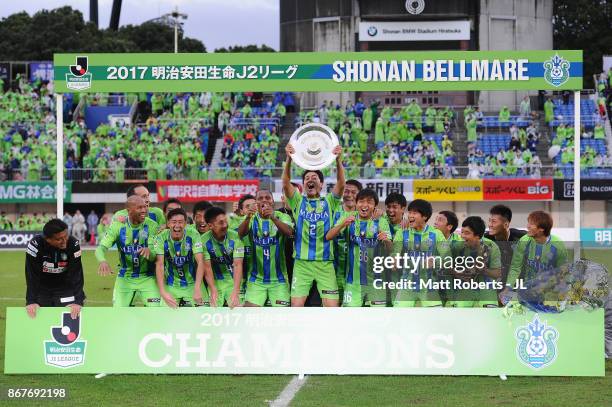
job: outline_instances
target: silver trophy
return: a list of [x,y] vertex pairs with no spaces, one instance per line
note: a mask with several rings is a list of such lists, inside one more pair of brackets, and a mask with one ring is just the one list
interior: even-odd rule
[[291,155],[292,160],[300,167],[307,170],[320,170],[332,164],[336,159],[336,155],[332,153],[333,149],[339,144],[338,137],[332,129],[322,124],[316,123],[310,123],[300,127],[294,131],[289,142],[295,148],[295,153]]

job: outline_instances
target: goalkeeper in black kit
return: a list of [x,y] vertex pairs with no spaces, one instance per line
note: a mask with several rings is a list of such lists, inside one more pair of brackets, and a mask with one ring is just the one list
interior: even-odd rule
[[29,316],[34,318],[39,307],[55,307],[66,306],[71,309],[71,315],[74,320],[78,317],[85,298],[83,287],[84,282],[81,258],[81,248],[78,240],[68,235],[68,225],[59,219],[53,219],[43,226],[43,234],[35,236],[28,244],[26,248],[26,263],[25,270],[27,290],[26,295],[26,309]]

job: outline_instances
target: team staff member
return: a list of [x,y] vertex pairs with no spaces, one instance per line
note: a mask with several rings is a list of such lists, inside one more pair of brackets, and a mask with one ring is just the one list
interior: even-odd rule
[[26,293],[26,309],[29,316],[35,318],[38,308],[48,306],[52,307],[67,306],[71,309],[71,315],[74,320],[78,317],[85,298],[83,272],[81,260],[81,248],[78,240],[68,234],[68,225],[61,220],[53,218],[43,226],[43,235],[36,235],[28,244],[26,250],[26,262],[25,271],[27,288]]

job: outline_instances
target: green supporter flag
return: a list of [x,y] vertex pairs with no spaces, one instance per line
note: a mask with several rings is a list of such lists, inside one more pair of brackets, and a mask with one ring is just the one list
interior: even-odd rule
[[[157,207],[149,207],[148,216],[151,220],[155,221],[158,225],[160,227],[166,224],[166,220],[162,209]],[[112,220],[115,221],[119,219],[117,218],[123,217],[127,220],[128,214],[127,209],[123,209],[118,211],[113,215]]]
[[144,222],[138,225],[134,225],[128,220],[124,222],[113,221],[102,238],[96,252],[96,258],[100,261],[105,261],[104,252],[116,244],[119,252],[119,267],[118,278],[124,278],[128,280],[146,277],[153,277],[155,274],[155,262],[149,259],[142,257],[138,252],[144,248],[149,248],[153,250],[157,228],[157,223],[146,217]]
[[331,229],[333,220],[334,213],[341,209],[341,198],[334,196],[332,191],[322,198],[309,199],[295,190],[292,197],[287,197],[287,201],[291,209],[296,220],[296,225],[294,249],[294,259],[317,261],[333,261],[334,257],[333,243],[325,239],[327,232]]
[[212,229],[201,236],[204,255],[204,259],[211,262],[215,280],[233,280],[233,262],[234,258],[244,258],[245,250],[241,239],[236,231],[228,229],[225,239],[219,242],[213,235]]
[[508,276],[507,283],[513,286],[517,278],[521,277],[527,282],[534,279],[539,272],[547,272],[557,269],[567,264],[568,260],[568,256],[567,249],[563,241],[558,236],[550,235],[544,244],[537,243],[534,238],[528,235],[524,235],[518,242],[514,251]]
[[346,273],[346,284],[358,284],[362,286],[371,286],[374,277],[373,266],[375,256],[383,256],[387,255],[377,235],[381,232],[387,234],[388,238],[391,239],[391,232],[386,218],[372,219],[365,220],[358,217],[356,212],[346,212],[336,223],[334,226],[341,224],[350,216],[355,216],[355,221],[353,222],[341,232],[347,244],[347,256],[345,269]]
[[171,230],[167,229],[162,231],[157,237],[155,244],[155,255],[164,257],[164,280],[166,285],[174,287],[193,287],[195,283],[197,264],[195,259],[195,255],[203,252],[203,247],[200,235],[194,229],[186,228],[184,232],[183,237],[179,240],[174,240],[171,236]]
[[[264,284],[277,283],[287,283],[288,281],[285,254],[285,236],[277,227],[272,220],[263,218],[257,213],[251,218],[248,237],[253,249],[251,260],[250,272],[248,278],[252,282],[256,281]],[[273,215],[282,222],[292,228],[294,226],[290,216],[276,210]]]

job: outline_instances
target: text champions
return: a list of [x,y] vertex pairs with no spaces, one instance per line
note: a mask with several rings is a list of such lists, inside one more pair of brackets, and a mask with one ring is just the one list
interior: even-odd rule
[[[422,80],[426,82],[493,81],[506,81],[510,80],[527,81],[531,78],[527,75],[528,67],[528,59],[486,60],[488,59],[470,61],[462,60],[455,61],[451,60],[422,60]],[[417,80],[417,63],[413,60],[363,60],[361,61],[335,61],[332,66],[334,72],[332,77],[335,82],[412,82]]]

